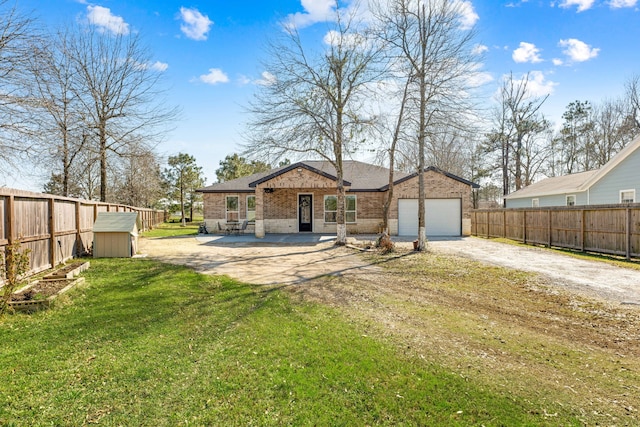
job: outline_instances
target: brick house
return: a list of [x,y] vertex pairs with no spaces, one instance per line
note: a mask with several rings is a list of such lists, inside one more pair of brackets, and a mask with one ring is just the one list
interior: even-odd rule
[[[202,188],[196,191],[203,193],[205,222],[209,230],[215,232],[225,229],[229,224],[248,221],[248,232],[254,232],[257,237],[263,237],[267,233],[336,233],[336,185],[335,168],[327,161],[303,161],[294,164]],[[477,184],[435,168],[431,167],[424,170],[426,189],[426,227],[428,236],[447,235],[470,235],[470,211],[472,207],[472,188],[478,188]],[[343,166],[346,192],[346,214],[347,230],[349,234],[380,233],[383,214],[383,205],[388,189],[389,169],[357,161],[345,161]],[[417,235],[418,209],[418,174],[395,172],[394,194],[389,215],[389,228],[392,235]]]

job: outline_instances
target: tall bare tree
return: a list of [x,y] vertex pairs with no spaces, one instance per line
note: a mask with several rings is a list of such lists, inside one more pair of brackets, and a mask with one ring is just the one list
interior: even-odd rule
[[41,149],[36,160],[59,181],[59,185],[48,187],[49,191],[55,190],[56,194],[70,196],[72,192],[73,166],[81,151],[87,147],[88,134],[84,109],[80,101],[77,72],[68,53],[68,44],[69,36],[67,32],[61,32],[52,37],[49,45],[37,47],[29,63],[30,71],[33,76],[32,97],[38,100],[36,114],[38,119],[36,127],[38,131],[33,135],[33,139]]
[[24,136],[29,134],[31,129],[29,115],[31,104],[28,91],[29,82],[27,66],[36,37],[32,18],[20,13],[15,2],[7,0],[0,0],[0,171],[15,165],[21,156],[29,151],[29,147]]
[[629,80],[625,83],[626,97],[629,107],[629,115],[631,127],[634,129],[634,133],[636,134],[640,133],[640,74],[637,74],[628,79]]
[[391,0],[384,2],[378,2],[375,8],[377,17],[383,24],[382,36],[387,46],[395,51],[395,68],[404,73],[411,83],[411,104],[414,118],[414,143],[417,148],[416,171],[419,177],[418,220],[418,250],[426,250],[426,226],[424,168],[425,170],[425,153],[427,140],[452,117],[463,114],[469,110],[467,92],[473,85],[472,78],[477,72],[476,56],[473,52],[474,31],[462,24],[464,2],[455,2],[444,0]]
[[345,195],[343,160],[361,140],[362,135],[372,122],[365,112],[367,85],[377,78],[371,67],[377,53],[377,47],[360,32],[361,26],[353,9],[346,11],[337,7],[334,21],[324,39],[324,49],[318,51],[306,46],[298,28],[291,24],[285,25],[280,39],[272,42],[269,48],[264,83],[248,109],[251,119],[248,125],[249,141],[246,147],[254,156],[273,161],[288,156],[297,157],[310,155],[325,159],[335,167],[337,182],[337,235],[336,244],[346,244]]
[[161,73],[153,68],[149,53],[142,43],[138,34],[114,34],[98,31],[91,27],[78,29],[68,41],[68,50],[77,80],[77,95],[86,114],[86,125],[90,132],[89,139],[93,142],[100,165],[100,200],[107,201],[108,167],[108,153],[123,155],[129,145],[153,147],[167,130],[167,126],[176,116],[178,110],[166,108],[161,83]]
[[527,170],[531,171],[527,164],[527,157],[538,149],[532,144],[537,140],[538,136],[547,132],[550,124],[542,115],[540,110],[548,96],[538,97],[531,93],[529,85],[530,77],[528,72],[522,79],[518,80],[511,74],[504,79],[498,95],[497,105],[494,110],[492,128],[487,136],[485,146],[487,151],[498,155],[498,167],[501,171],[503,195],[509,194],[513,189],[518,190],[525,186],[532,177],[527,177]]

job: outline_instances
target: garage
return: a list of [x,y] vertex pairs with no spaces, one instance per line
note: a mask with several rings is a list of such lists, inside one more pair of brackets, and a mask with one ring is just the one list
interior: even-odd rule
[[[426,219],[426,232],[427,236],[460,236],[462,231],[461,199],[425,199]],[[418,232],[418,199],[398,199],[398,234],[402,236],[417,236]]]

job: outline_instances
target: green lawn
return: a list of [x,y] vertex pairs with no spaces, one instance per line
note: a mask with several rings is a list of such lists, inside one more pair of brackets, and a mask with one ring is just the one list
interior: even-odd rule
[[529,409],[539,402],[524,401],[516,394],[495,394],[485,384],[454,374],[433,361],[407,352],[331,307],[292,300],[284,290],[242,284],[223,277],[202,276],[186,268],[161,264],[147,259],[92,260],[86,284],[62,299],[54,309],[30,315],[9,315],[0,321],[0,425],[134,425],[138,426],[217,425],[439,425],[464,426],[581,425],[577,418],[561,414],[549,419]]
[[201,222],[190,222],[183,226],[178,222],[174,223],[166,222],[161,224],[152,230],[141,233],[145,237],[170,237],[184,235],[197,235],[200,223]]

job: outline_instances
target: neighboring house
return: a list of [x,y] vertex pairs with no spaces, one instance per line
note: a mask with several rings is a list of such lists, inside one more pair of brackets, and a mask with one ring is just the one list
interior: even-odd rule
[[544,179],[527,187],[505,196],[507,208],[590,205],[633,203],[638,202],[638,192],[640,188],[640,136],[638,136],[600,169],[591,171]]
[[[203,194],[204,204],[204,217],[208,229],[215,232],[225,229],[228,223],[249,221],[250,227],[258,238],[268,233],[335,233],[337,201],[335,168],[327,161],[304,161],[260,173],[213,185],[197,190]],[[427,235],[453,235],[470,234],[470,210],[472,206],[472,188],[479,188],[476,184],[435,168],[429,168],[424,171],[426,190],[426,221]],[[388,190],[389,169],[356,161],[344,161],[344,183],[346,190],[346,218],[348,234],[380,233],[383,216],[383,206]],[[390,234],[417,235],[417,222],[418,174],[395,172],[394,194],[389,216]]]

